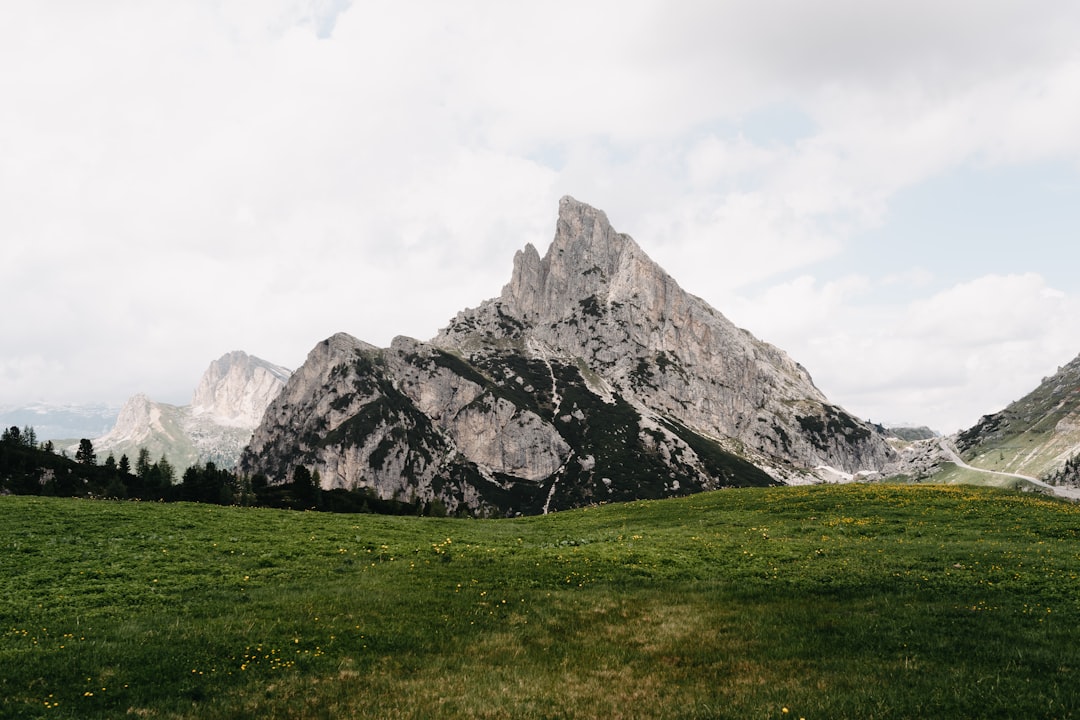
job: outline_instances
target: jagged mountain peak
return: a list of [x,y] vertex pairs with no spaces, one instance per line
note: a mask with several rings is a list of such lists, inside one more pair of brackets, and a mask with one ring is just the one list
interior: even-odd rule
[[136,393],[125,402],[120,411],[116,422],[111,431],[100,439],[102,445],[107,446],[111,443],[124,441],[137,442],[145,440],[153,429],[157,419],[155,412],[155,405],[145,393]]
[[545,256],[541,258],[535,247],[529,244],[515,255],[511,282],[504,287],[500,300],[511,312],[525,320],[563,317],[585,301],[609,302],[627,293],[618,291],[640,284],[634,281],[644,275],[664,274],[642,251],[629,235],[616,232],[603,211],[567,196],[561,199],[555,236]]
[[142,392],[131,396],[121,409],[113,428],[94,441],[99,455],[109,453],[134,457],[142,449],[146,449],[154,459],[165,455],[179,474],[195,463],[211,461],[223,467],[233,466],[269,404],[283,388],[290,374],[287,369],[240,351],[232,351],[211,362],[193,393],[191,405],[179,406],[154,401]]
[[[795,457],[803,467],[827,466],[848,473],[881,467],[895,455],[876,429],[829,404],[806,370],[781,350],[740,329],[702,299],[687,292],[627,235],[615,231],[604,212],[569,197],[562,198],[554,239],[543,259],[530,245],[516,255],[513,278],[500,297],[459,314],[432,343],[464,354],[483,353],[485,348],[514,344],[527,355],[553,356],[583,362],[610,386],[634,395],[635,401],[655,412],[676,417],[696,431],[715,438],[734,438],[744,446],[772,455]],[[860,442],[835,441],[835,436],[846,433],[860,436]]]
[[[527,350],[541,347],[563,358],[580,358],[614,386],[635,387],[647,406],[686,416],[691,426],[721,438],[759,434],[758,416],[778,412],[791,415],[797,399],[819,407],[827,403],[805,369],[779,349],[740,329],[701,299],[687,292],[628,235],[615,231],[604,212],[569,197],[563,197],[552,244],[542,259],[530,244],[516,254],[513,278],[499,297],[462,312],[432,342],[465,354],[477,351],[486,344],[514,342]],[[862,462],[846,461],[837,464],[847,472],[860,468]],[[779,436],[773,439],[781,446],[785,440]],[[822,464],[835,464],[825,457]]]
[[257,426],[268,403],[278,392],[291,373],[286,369],[241,351],[232,351],[211,362],[194,391],[191,403],[192,416],[207,416],[220,425],[240,428],[253,429]]
[[319,343],[267,411],[240,463],[241,471],[265,474],[270,482],[285,482],[297,464],[319,472],[323,488],[366,488],[383,498],[441,500],[447,508],[483,512],[539,512],[597,501],[667,496],[731,485],[807,481],[881,471],[897,457],[879,430],[829,403],[804,370],[782,351],[738,328],[704,301],[686,292],[627,235],[616,232],[602,211],[566,196],[560,203],[554,238],[543,258],[532,244],[515,253],[512,277],[500,296],[461,312],[430,342],[397,337],[388,349],[379,349],[341,333]]
[[616,231],[612,226],[605,212],[567,196],[561,198],[555,236],[546,257],[550,265],[565,265],[567,270],[580,270],[588,273],[594,282],[614,277],[626,253],[640,253],[640,249],[630,236]]

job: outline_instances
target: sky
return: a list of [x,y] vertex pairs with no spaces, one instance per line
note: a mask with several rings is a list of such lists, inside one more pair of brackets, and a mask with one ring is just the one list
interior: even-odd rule
[[543,253],[553,238],[559,197],[567,194],[603,210],[686,289],[804,365],[830,400],[873,422],[926,425],[947,434],[1023,396],[1080,350],[1080,2],[1029,0],[867,2],[848,0],[545,2],[282,0],[46,0],[0,5],[0,404],[121,402],[140,391],[159,401],[185,405],[210,361],[238,349],[295,370],[317,342],[340,330],[382,347],[398,334],[429,340],[460,310],[500,294],[516,251],[531,242]]

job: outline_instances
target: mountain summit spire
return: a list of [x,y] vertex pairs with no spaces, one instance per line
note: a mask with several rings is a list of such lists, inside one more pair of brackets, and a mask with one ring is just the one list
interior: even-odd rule
[[738,328],[702,300],[686,292],[627,235],[616,232],[604,212],[566,196],[560,202],[553,241],[543,257],[530,244],[515,254],[512,277],[498,297],[461,312],[429,343],[398,337],[386,351],[359,343],[332,354],[313,352],[268,410],[240,466],[284,483],[297,463],[319,472],[325,487],[366,487],[383,497],[411,497],[481,513],[538,512],[599,501],[675,495],[718,487],[842,477],[880,470],[896,456],[879,431],[828,402],[803,368],[781,351]]
[[578,303],[591,297],[601,302],[607,302],[612,289],[620,285],[618,280],[643,262],[659,271],[640,249],[630,236],[615,231],[604,212],[566,195],[560,202],[555,237],[542,260],[531,243],[515,255],[513,276],[510,284],[504,287],[501,299],[524,318],[560,317],[575,309]]

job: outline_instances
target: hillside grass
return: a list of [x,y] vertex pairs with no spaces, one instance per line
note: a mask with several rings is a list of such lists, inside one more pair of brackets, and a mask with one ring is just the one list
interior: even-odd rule
[[1045,379],[1036,389],[998,413],[983,417],[977,425],[959,435],[960,446],[966,449],[961,453],[967,463],[977,468],[1020,474],[1042,478],[1060,468],[1080,444],[1080,430],[1072,418],[1080,405],[1080,392],[1077,388],[1077,367],[1074,361],[1068,369],[1060,368],[1056,375]]
[[458,520],[305,513],[263,509],[0,496],[0,717],[7,718],[918,718],[1080,718],[1080,506],[1038,496],[963,486],[844,485],[719,491],[680,499],[615,505],[514,520]]
[[975,468],[1021,474],[1042,478],[1053,471],[1059,469],[1080,444],[1080,433],[1075,430],[1050,432],[1037,428],[1022,434],[1002,439],[990,439],[980,445],[977,450],[966,453],[966,461]]
[[958,466],[950,462],[942,464],[939,470],[931,477],[931,482],[951,485],[958,484],[974,485],[1009,490],[1030,490],[1034,487],[1032,483],[1021,478],[1002,475],[996,475],[989,472],[981,472],[982,468],[970,469]]

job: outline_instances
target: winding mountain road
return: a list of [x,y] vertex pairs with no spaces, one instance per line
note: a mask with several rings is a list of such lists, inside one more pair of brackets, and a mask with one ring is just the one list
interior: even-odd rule
[[1029,482],[1041,489],[1048,491],[1053,494],[1073,500],[1080,500],[1080,488],[1063,487],[1053,486],[1035,477],[1020,474],[989,470],[972,466],[963,461],[959,455],[946,438],[940,438],[939,446],[947,459],[958,467],[969,471],[991,475],[1021,479]]

